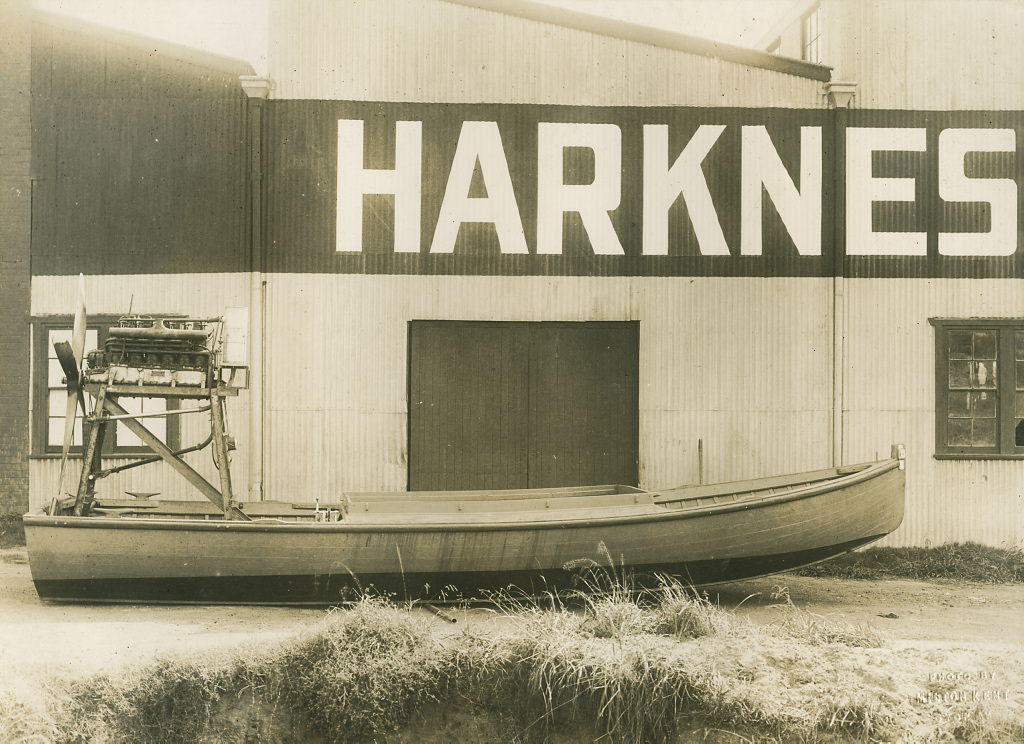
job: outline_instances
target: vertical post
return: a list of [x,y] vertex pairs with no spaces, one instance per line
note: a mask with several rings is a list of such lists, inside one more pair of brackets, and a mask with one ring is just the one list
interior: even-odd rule
[[840,467],[843,463],[844,427],[844,415],[846,340],[845,277],[841,276],[833,276],[833,366],[832,441],[832,467]]
[[[834,91],[829,94],[832,110],[832,151],[830,159],[832,163],[832,213],[833,217],[832,234],[833,301],[832,314],[832,467],[841,467],[844,457],[844,426],[846,342],[845,251],[846,192],[845,187],[845,140],[848,117],[847,107],[852,96],[836,95]],[[851,84],[841,84],[850,88]]]
[[[111,424],[104,418],[93,422],[93,426],[96,430],[96,441],[84,500],[82,508],[83,514],[88,514],[90,510],[95,497],[96,475],[102,468],[102,452],[107,428]],[[105,388],[101,388],[100,396],[105,394]],[[102,406],[102,399],[97,402]]]
[[246,104],[248,126],[249,158],[248,202],[250,211],[249,302],[249,353],[250,357],[249,402],[249,432],[248,467],[250,487],[249,498],[254,501],[263,500],[264,476],[264,347],[265,281],[263,270],[263,155],[264,113],[271,86],[270,81],[258,76],[241,76],[241,86],[247,97]]
[[[231,486],[227,444],[224,425],[223,396],[219,395],[217,389],[213,386],[210,397],[211,407],[211,419],[213,438],[213,454],[215,463],[218,469],[225,518],[232,518],[233,495]],[[218,383],[214,379],[214,384]]]
[[703,439],[699,437],[698,442],[698,485],[704,485],[704,458]]
[[[95,485],[94,471],[101,465],[101,452],[106,424],[103,420],[104,415],[104,401],[106,393],[106,385],[101,385],[98,392],[93,416],[94,420],[90,429],[83,455],[82,467],[73,512],[74,516],[82,516],[87,510],[93,498]],[[80,390],[78,395],[84,395],[84,390]]]

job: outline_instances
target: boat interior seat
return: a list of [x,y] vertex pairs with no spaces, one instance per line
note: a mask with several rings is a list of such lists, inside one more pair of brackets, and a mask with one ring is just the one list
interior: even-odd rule
[[547,497],[485,499],[439,500],[421,499],[414,496],[402,499],[350,501],[349,514],[370,513],[382,514],[427,513],[481,513],[514,512],[566,509],[589,509],[653,504],[653,494],[638,489],[630,493],[610,493]]

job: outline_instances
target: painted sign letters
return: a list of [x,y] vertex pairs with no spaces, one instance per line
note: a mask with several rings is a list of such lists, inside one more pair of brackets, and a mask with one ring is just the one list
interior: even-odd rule
[[[272,137],[287,155],[299,156],[306,173],[293,169],[311,222],[295,225],[310,238],[300,250],[328,250],[308,262],[292,256],[286,261],[330,271],[384,273],[820,276],[1012,276],[1021,274],[1021,188],[1024,159],[1020,154],[1024,117],[1018,112],[915,112],[678,108],[606,108],[481,104],[414,104],[334,102],[279,102]],[[270,201],[284,204],[290,196],[277,190]]]

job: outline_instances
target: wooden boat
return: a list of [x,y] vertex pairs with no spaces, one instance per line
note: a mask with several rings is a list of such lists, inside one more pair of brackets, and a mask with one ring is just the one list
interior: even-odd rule
[[406,597],[453,599],[511,586],[531,594],[571,584],[570,563],[584,561],[607,565],[608,558],[640,575],[669,574],[698,585],[768,574],[827,559],[878,539],[895,529],[902,521],[904,472],[900,458],[860,466],[714,486],[689,487],[656,493],[622,486],[481,492],[350,494],[346,506],[260,502],[239,506],[251,521],[232,520],[202,502],[116,501],[98,500],[90,517],[26,515],[25,526],[33,579],[40,597],[47,600],[200,603],[330,604],[370,587]]
[[[96,399],[76,494],[55,498],[46,509],[23,517],[32,576],[40,598],[56,601],[322,605],[342,601],[371,588],[405,598],[450,600],[513,587],[529,595],[571,585],[574,565],[615,563],[616,569],[629,568],[637,581],[665,573],[697,586],[768,574],[820,561],[877,540],[899,527],[903,516],[904,458],[902,447],[895,447],[892,458],[868,464],[713,486],[693,486],[655,492],[615,485],[523,490],[344,494],[333,504],[275,502],[241,503],[232,498],[222,406],[224,397],[237,393],[224,379],[215,344],[204,342],[210,320],[177,319],[174,324],[131,318],[112,331],[105,356],[90,356],[91,369],[81,370],[81,347],[57,349],[69,379],[69,402],[87,389]],[[157,453],[139,464],[160,460],[177,469],[208,501],[99,498],[95,482],[117,469],[101,467],[102,429],[116,421],[124,423]],[[128,414],[117,402],[119,395],[191,398],[209,401],[200,411],[209,411],[214,458],[221,467],[219,490],[184,462],[185,449],[173,452],[138,421],[151,414]],[[208,354],[185,371],[138,366],[151,357],[123,357],[140,338],[149,354],[158,343],[190,344]]]

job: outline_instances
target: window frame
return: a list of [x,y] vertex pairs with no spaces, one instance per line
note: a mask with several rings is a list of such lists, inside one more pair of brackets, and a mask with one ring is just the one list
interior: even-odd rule
[[[48,345],[50,331],[61,330],[71,330],[73,326],[73,315],[58,315],[32,318],[32,414],[31,459],[51,459],[61,457],[62,446],[48,443],[49,422]],[[151,455],[153,451],[145,445],[121,446],[116,445],[117,431],[116,425],[103,440],[102,457],[137,458]],[[102,349],[110,328],[116,324],[120,316],[96,315],[88,318],[87,329],[97,331],[97,347]],[[166,421],[166,443],[172,450],[180,448],[180,428],[177,416],[167,416]],[[84,446],[72,444],[68,451],[70,455],[81,456]],[[178,408],[177,402],[167,398],[167,409]],[[83,422],[83,442],[88,435],[88,425]],[[83,353],[88,354],[92,349],[86,348]]]
[[[1016,382],[1015,333],[1024,331],[1024,318],[928,318],[935,331],[935,450],[933,458],[943,460],[1024,460],[1024,447],[1015,443],[1015,398],[1018,393]],[[948,445],[948,430],[949,356],[948,335],[950,331],[990,331],[996,333],[996,384],[994,390],[996,398],[996,443],[994,447],[976,447]]]
[[[821,65],[822,55],[822,35],[820,10],[822,5],[818,1],[802,15],[800,20],[801,38],[801,46],[800,59]],[[816,35],[811,39],[808,27],[813,17]],[[810,47],[814,45],[814,56],[810,55]]]

